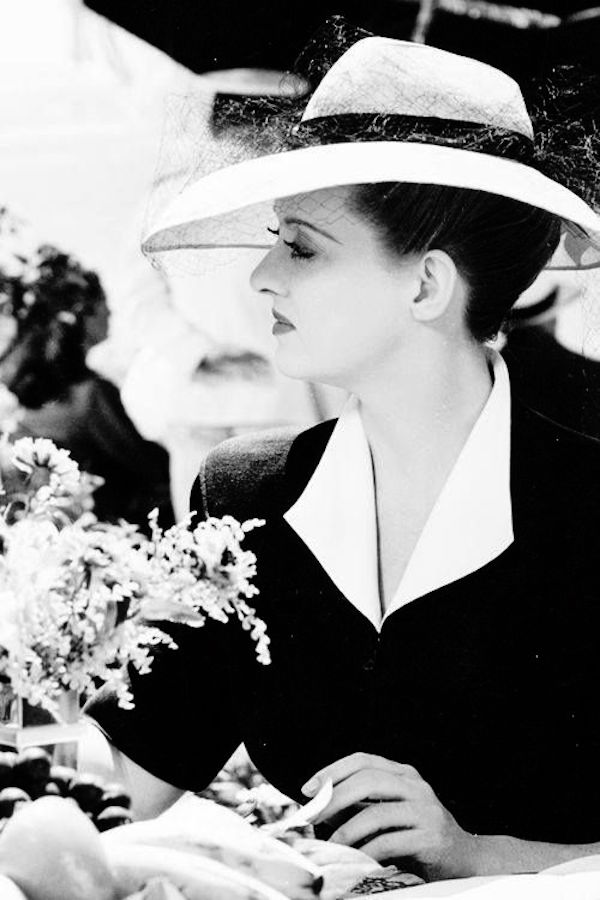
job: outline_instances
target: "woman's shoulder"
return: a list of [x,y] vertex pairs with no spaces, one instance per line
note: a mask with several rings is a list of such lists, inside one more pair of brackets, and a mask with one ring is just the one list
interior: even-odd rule
[[306,429],[291,427],[272,429],[228,439],[218,445],[208,453],[202,465],[192,493],[192,508],[214,516],[230,514],[239,519],[256,516],[261,517],[286,510],[301,493],[319,461],[335,425],[335,420],[330,420]]

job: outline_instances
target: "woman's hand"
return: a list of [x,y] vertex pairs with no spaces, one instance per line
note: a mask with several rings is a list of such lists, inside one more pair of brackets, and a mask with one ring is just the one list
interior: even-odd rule
[[[313,795],[328,777],[333,781],[334,790],[331,802],[321,814],[318,821],[346,819],[331,835],[330,840],[359,848],[381,862],[408,858],[417,863],[420,870],[429,879],[466,876],[476,874],[477,837],[464,831],[451,814],[440,802],[431,788],[413,767],[365,753],[355,753],[320,770],[303,788],[304,794]],[[361,807],[358,812],[352,813],[357,807]]]

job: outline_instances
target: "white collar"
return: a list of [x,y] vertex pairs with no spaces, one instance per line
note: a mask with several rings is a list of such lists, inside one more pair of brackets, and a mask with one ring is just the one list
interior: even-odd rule
[[319,463],[301,495],[283,516],[308,547],[346,598],[379,629],[385,618],[401,606],[470,574],[500,555],[514,541],[510,487],[510,433],[511,407],[508,371],[502,358],[496,352],[493,356],[494,385],[489,397],[467,440],[429,516],[391,604],[382,620],[378,582],[376,514],[372,461],[356,398],[350,398],[343,410]]

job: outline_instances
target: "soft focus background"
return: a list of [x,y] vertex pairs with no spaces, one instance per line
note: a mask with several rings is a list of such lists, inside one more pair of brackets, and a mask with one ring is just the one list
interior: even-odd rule
[[[327,401],[309,387],[279,377],[271,365],[272,347],[269,309],[250,294],[246,272],[228,274],[217,271],[207,282],[182,276],[168,283],[140,256],[139,241],[160,143],[166,104],[174,97],[202,91],[211,98],[215,88],[165,54],[73,0],[28,0],[0,7],[2,38],[0,91],[0,203],[26,222],[40,243],[53,243],[100,276],[110,310],[109,337],[91,350],[89,365],[122,391],[127,412],[140,435],[165,446],[169,453],[173,500],[178,518],[186,512],[189,490],[203,453],[215,442],[239,431],[287,423],[311,424],[330,412]],[[204,371],[196,378],[197,367],[204,364]],[[333,399],[331,413],[340,405]],[[71,418],[80,413],[71,406]]]
[[163,99],[170,90],[186,90],[193,76],[170,58],[71,0],[22,0],[18,4],[4,3],[0,9],[2,36],[0,92],[1,139],[0,148],[0,180],[3,202],[31,222],[44,240],[52,240],[100,272],[110,293],[115,287],[119,253],[150,184],[162,122]]
[[[198,277],[184,273],[167,278],[152,268],[139,252],[139,241],[161,141],[165,111],[173,98],[198,93],[209,103],[216,89],[248,94],[270,91],[326,16],[342,13],[354,24],[396,37],[424,41],[498,64],[518,79],[526,95],[560,63],[574,67],[579,94],[570,94],[568,113],[590,129],[598,127],[600,8],[582,0],[530,0],[532,8],[473,0],[387,0],[302,3],[296,7],[265,0],[205,4],[194,0],[6,0],[0,6],[0,205],[22,220],[32,232],[31,245],[51,244],[99,278],[107,312],[102,328],[95,314],[82,331],[88,370],[32,409],[14,395],[15,374],[36,367],[27,354],[45,358],[46,372],[63,366],[65,355],[50,340],[50,332],[60,318],[59,344],[82,310],[78,299],[67,307],[54,299],[59,288],[44,297],[45,310],[33,341],[29,316],[18,320],[22,332],[0,369],[0,380],[13,389],[4,391],[0,425],[18,422],[17,433],[52,437],[115,487],[106,514],[143,517],[151,504],[162,504],[165,522],[185,515],[190,487],[202,457],[216,441],[240,432],[287,424],[308,425],[337,413],[344,399],[337,391],[284,379],[274,370],[269,308],[247,287],[248,264]],[[579,429],[600,435],[600,322],[596,311],[597,275],[575,276],[545,275],[526,298],[506,351],[513,364],[514,379],[528,401]],[[5,302],[0,319],[0,351],[14,343],[15,310]],[[133,511],[118,502],[127,484],[148,499]]]

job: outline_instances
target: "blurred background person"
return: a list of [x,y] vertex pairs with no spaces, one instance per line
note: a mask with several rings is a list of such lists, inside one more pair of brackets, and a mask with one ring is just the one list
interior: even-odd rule
[[161,523],[168,526],[173,521],[168,478],[168,455],[165,449],[142,438],[124,410],[117,387],[90,369],[87,363],[87,354],[91,347],[106,337],[109,315],[104,292],[98,276],[78,263],[73,257],[50,245],[37,246],[31,239],[21,240],[22,225],[4,209],[0,214],[0,318],[3,323],[4,344],[0,358],[0,380],[19,405],[11,414],[11,440],[26,436],[50,438],[59,447],[67,449],[83,470],[101,477],[103,482],[95,492],[95,512],[100,520],[113,521],[123,518],[143,526],[151,509],[158,506]]
[[600,318],[596,308],[600,285],[597,272],[577,273],[557,271],[548,271],[542,273],[531,287],[523,294],[509,319],[502,352],[509,368],[513,392],[527,405],[551,419],[576,431],[600,439]]

